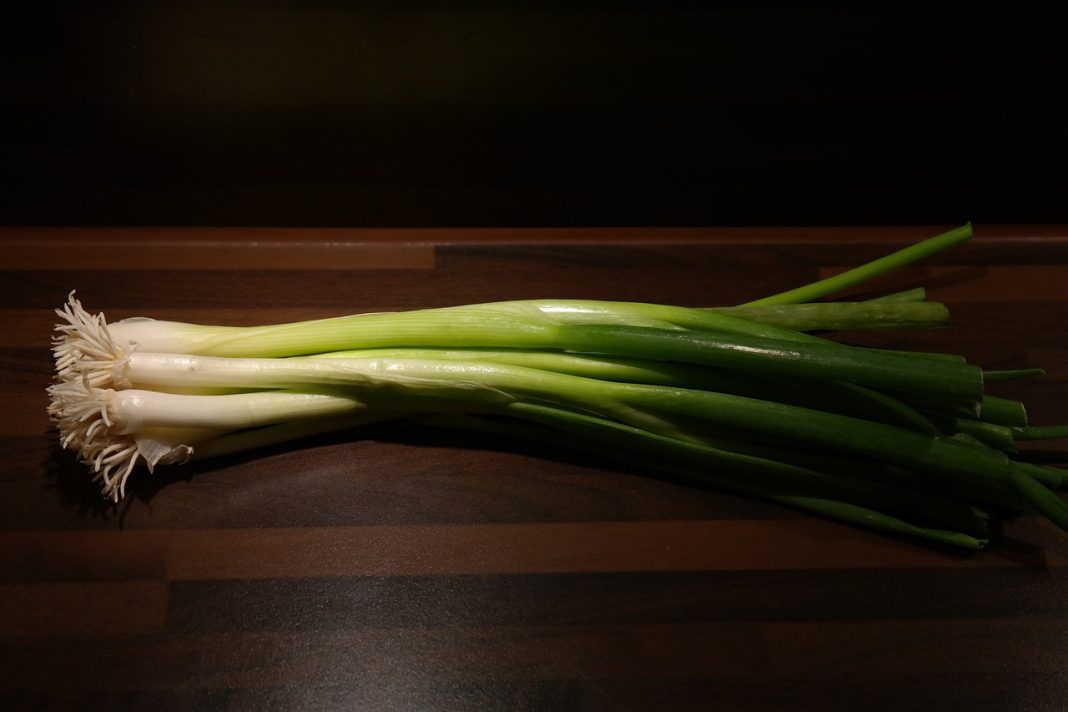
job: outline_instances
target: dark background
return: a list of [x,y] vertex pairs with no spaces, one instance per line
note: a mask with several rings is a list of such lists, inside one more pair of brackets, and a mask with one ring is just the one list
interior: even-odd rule
[[362,226],[838,224],[996,222],[1068,222],[1068,81],[1063,16],[973,9],[936,16],[903,4],[810,4],[802,11],[777,3],[468,3],[239,0],[194,2],[28,3],[1,18],[3,174],[0,222],[9,224],[348,225]]

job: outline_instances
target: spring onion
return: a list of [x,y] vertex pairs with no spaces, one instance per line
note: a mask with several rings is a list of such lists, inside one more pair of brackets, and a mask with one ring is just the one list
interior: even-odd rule
[[57,370],[49,410],[64,446],[90,467],[106,495],[118,502],[137,468],[211,457],[386,420],[404,420],[560,443],[650,467],[665,474],[764,499],[856,525],[973,549],[987,545],[994,517],[1020,510],[1038,511],[1060,526],[1068,528],[1067,505],[1049,489],[1065,484],[1064,470],[1017,461],[1017,441],[1068,436],[1064,426],[1031,426],[1022,403],[985,393],[985,381],[1037,375],[1034,369],[986,372],[958,356],[855,347],[816,333],[857,329],[942,328],[949,319],[944,305],[928,302],[922,287],[861,302],[811,302],[967,239],[972,230],[966,225],[829,279],[740,306],[699,308],[626,302],[555,299],[528,300],[347,316],[276,325],[241,327],[190,324],[137,318],[112,323],[85,310],[72,293],[60,311],[53,348]]

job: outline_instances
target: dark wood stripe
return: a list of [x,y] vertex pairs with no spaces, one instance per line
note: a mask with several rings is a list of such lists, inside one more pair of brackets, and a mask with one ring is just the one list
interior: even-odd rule
[[963,708],[976,712],[1001,712],[1012,709],[1056,710],[1056,701],[1068,696],[1068,678],[1056,672],[939,674],[921,673],[898,675],[839,675],[832,673],[792,677],[757,671],[753,674],[692,677],[645,677],[589,679],[489,680],[430,678],[414,673],[388,682],[357,676],[343,683],[294,686],[187,688],[178,683],[172,689],[92,691],[56,690],[0,694],[0,702],[8,702],[13,709],[68,709],[88,706],[105,709],[164,710],[214,709],[243,710],[288,709],[316,710],[361,709],[432,710],[447,707],[458,712],[539,712],[545,710],[575,710],[604,711],[669,709],[675,712],[707,712],[712,702],[717,709],[757,711],[855,709],[896,712],[906,708],[945,712],[957,712]]
[[0,416],[0,435],[7,437],[20,437],[40,435],[47,432],[50,426],[47,411],[49,399],[44,389],[46,382],[38,389],[34,389],[29,392],[0,393],[0,401],[6,405]]
[[[527,244],[492,243],[484,244],[446,243],[437,245],[438,269],[462,269],[496,261],[502,264],[526,255],[533,262],[551,265],[595,265],[598,259],[632,272],[645,263],[684,266],[687,257],[727,269],[747,271],[757,276],[763,271],[785,269],[788,273],[801,268],[843,269],[854,267],[901,249],[935,233],[930,231],[910,240],[831,239],[824,244],[772,240],[741,240],[734,242],[709,241],[691,244],[666,242],[622,243],[607,249],[601,245],[552,241],[532,241]],[[1064,253],[1066,237],[1007,240],[976,238],[925,258],[909,267],[900,268],[892,273],[922,275],[930,268],[969,267],[972,275],[982,275],[978,269],[993,266],[1064,265],[1068,260]]]
[[[80,708],[166,711],[215,709],[236,710],[307,710],[326,712],[333,710],[436,710],[445,708],[459,712],[514,712],[556,710],[590,709],[585,684],[571,680],[489,680],[434,678],[418,675],[409,675],[386,683],[381,679],[358,678],[337,684],[295,686],[282,684],[253,688],[228,687],[188,688],[179,684],[171,689],[128,689],[83,691],[59,690],[0,694],[0,704],[6,703],[5,709],[69,709]],[[593,687],[597,699],[604,699]]]
[[167,629],[176,633],[214,633],[248,631],[325,631],[406,627],[502,627],[536,625],[547,620],[561,626],[723,622],[1062,618],[1065,614],[1058,593],[1067,580],[1064,569],[1027,568],[982,568],[815,570],[509,575],[386,576],[171,582]]
[[[64,670],[64,686],[76,690],[258,688],[282,685],[316,686],[400,679],[431,680],[679,680],[757,676],[822,678],[836,674],[876,680],[916,674],[917,668],[928,674],[1039,676],[1063,672],[1061,651],[1068,624],[1065,620],[960,620],[956,621],[755,623],[711,623],[599,626],[529,626],[513,628],[402,628],[333,633],[265,633],[141,635],[94,639],[0,639],[0,655],[9,662],[0,668],[0,690],[49,691],[56,685],[55,670]],[[1024,640],[1033,655],[1025,658],[1003,653],[1005,646]]]
[[0,656],[11,661],[0,670],[0,689],[50,690],[55,685],[55,669],[65,670],[65,687],[94,690],[254,687],[285,685],[326,685],[392,679],[542,680],[581,679],[586,677],[667,675],[685,677],[718,670],[720,674],[746,674],[767,660],[762,625],[724,625],[708,626],[585,626],[573,629],[550,626],[498,629],[391,629],[329,634],[269,633],[146,636],[45,641],[0,639]]
[[[5,709],[67,709],[80,708],[165,711],[216,709],[235,710],[307,710],[326,712],[333,710],[433,710],[445,708],[459,712],[514,712],[554,710],[595,709],[588,704],[586,685],[570,680],[495,680],[491,681],[439,679],[410,675],[402,679],[394,679],[385,684],[382,679],[358,679],[330,685],[293,686],[282,683],[253,689],[236,687],[185,688],[180,683],[171,689],[130,689],[83,691],[59,690],[0,694],[0,704],[6,703]],[[592,688],[597,700],[603,699],[603,695]]]
[[7,393],[27,392],[40,393],[53,380],[54,364],[51,352],[46,345],[39,348],[8,348],[0,347],[0,362],[3,366],[0,370],[0,392]]
[[[1035,425],[1068,424],[1068,411],[1063,404],[1068,403],[1068,375],[1058,370],[1058,376],[1053,378],[1046,376],[1014,382],[992,390],[997,393],[1022,400],[1027,406],[1030,421]],[[1044,361],[1031,361],[1035,365],[1045,365]]]
[[[711,700],[718,709],[771,711],[776,710],[858,710],[897,712],[904,709],[920,709],[935,712],[983,711],[996,712],[1018,709],[1054,710],[1068,693],[1068,679],[1061,673],[1032,671],[1024,673],[995,671],[976,673],[965,671],[950,673],[872,674],[851,674],[830,670],[803,675],[784,675],[769,673],[740,676],[723,676],[700,679],[621,679],[602,686],[576,685],[582,709],[601,710],[624,709],[669,709],[681,712],[707,710]],[[603,690],[609,690],[610,697],[605,699]]]
[[[1054,346],[1047,346],[1040,343],[1033,346],[1025,346],[1026,359],[1027,363],[1036,365],[1046,369],[1046,374],[1040,378],[1044,382],[1068,380],[1068,355]],[[1050,326],[1066,322],[1050,321]],[[1068,420],[1068,415],[1063,416]]]
[[[763,227],[560,227],[556,228],[460,227],[434,228],[289,227],[127,226],[102,227],[34,226],[0,226],[0,240],[8,242],[58,240],[101,243],[115,241],[140,242],[224,242],[236,244],[255,244],[260,242],[373,244],[378,243],[489,244],[572,244],[595,243],[616,247],[621,244],[703,244],[712,243],[735,244],[806,244],[907,243],[937,234],[954,226],[836,226],[800,227],[767,226]],[[1068,229],[1062,225],[978,225],[971,244],[1009,240],[1047,243],[1068,241]]]
[[0,638],[71,636],[109,637],[116,634],[137,635],[164,631],[167,606],[167,589],[163,581],[81,582],[0,584]]
[[61,582],[162,580],[166,572],[166,559],[172,536],[168,531],[125,531],[106,529],[89,533],[74,530],[46,532],[12,531],[0,533],[0,582]]
[[[1062,302],[1068,297],[1068,267],[1061,265],[1024,264],[1020,265],[994,265],[972,268],[954,265],[915,268],[894,277],[915,275],[920,269],[925,273],[919,277],[912,277],[913,281],[930,285],[928,289],[929,298],[936,301],[981,303],[1013,301]],[[819,278],[825,278],[844,271],[839,268],[821,268]],[[876,291],[876,282],[865,285],[865,289]]]

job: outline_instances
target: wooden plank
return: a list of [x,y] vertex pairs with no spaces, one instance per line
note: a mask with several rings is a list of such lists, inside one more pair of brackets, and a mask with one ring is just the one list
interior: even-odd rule
[[[832,672],[790,676],[765,673],[743,676],[711,676],[687,679],[642,679],[612,680],[610,686],[599,687],[575,684],[571,699],[578,699],[582,709],[599,710],[627,709],[669,709],[681,712],[708,710],[708,700],[714,700],[717,708],[750,711],[858,709],[893,712],[905,709],[921,709],[933,712],[955,712],[960,710],[996,712],[1012,709],[1053,710],[1068,692],[1068,681],[1062,673],[1033,671],[1022,675],[1010,673],[974,673],[964,670],[951,673],[929,673],[918,670],[907,674],[836,674]],[[260,699],[254,691],[247,691],[248,699]],[[611,690],[612,698],[605,699],[603,689]],[[276,697],[264,694],[263,699],[272,700]]]
[[0,413],[0,436],[9,437],[21,437],[39,435],[48,432],[50,425],[47,409],[49,401],[45,388],[48,383],[46,382],[28,392],[0,393],[0,399],[6,406]]
[[72,709],[76,708],[156,710],[190,710],[213,709],[244,710],[336,710],[345,709],[368,710],[438,710],[446,700],[450,709],[484,712],[511,712],[570,709],[583,695],[583,684],[566,680],[492,681],[414,678],[410,677],[388,681],[365,679],[339,684],[307,685],[268,685],[253,688],[229,687],[190,688],[179,684],[172,688],[95,690],[23,690],[0,697],[19,709]]
[[1002,712],[1008,709],[1056,709],[1049,701],[1063,699],[1068,692],[1066,677],[1054,672],[1034,672],[1024,675],[979,673],[884,675],[835,675],[779,676],[760,672],[746,675],[588,679],[496,680],[429,678],[412,675],[388,681],[359,678],[337,683],[243,687],[190,688],[178,685],[172,688],[102,690],[38,690],[5,696],[18,706],[30,709],[66,709],[82,707],[180,710],[221,708],[240,710],[287,709],[439,709],[447,699],[450,709],[486,712],[530,712],[572,709],[603,711],[669,709],[675,712],[708,712],[710,699],[721,709],[769,712],[785,709],[859,709],[894,712],[904,709],[921,709],[936,712]]
[[[678,227],[662,226],[634,227],[415,227],[269,227],[153,226],[0,226],[0,242],[53,240],[104,243],[115,241],[134,242],[192,242],[205,241],[247,244],[264,242],[373,244],[378,243],[420,243],[440,245],[595,244],[612,247],[637,244],[769,244],[838,245],[859,243],[889,244],[914,242],[950,229],[956,225],[858,226],[827,225],[821,226],[759,226]],[[970,244],[1013,242],[1044,243],[1068,241],[1068,226],[1053,224],[1027,224],[1007,225],[978,224]]]
[[[652,522],[596,522],[521,524],[422,525],[324,528],[187,531],[173,542],[166,573],[170,580],[196,580],[333,576],[360,576],[550,573],[579,572],[893,568],[1018,566],[1019,559],[999,550],[971,556],[927,549],[811,519],[751,522],[742,520]],[[1057,567],[1064,564],[1063,546],[1029,556],[1030,563]]]
[[[979,267],[960,265],[943,265],[907,268],[895,274],[895,279],[905,277],[917,286],[927,285],[929,300],[960,303],[1047,302],[1064,302],[1068,297],[1068,266],[1058,264],[1052,265],[1031,264],[1027,265],[991,265]],[[820,278],[826,278],[842,272],[842,267],[824,267],[819,270]],[[874,281],[864,288],[877,293],[880,282]]]
[[0,582],[63,582],[161,580],[165,577],[167,553],[172,536],[167,531],[123,531],[115,529],[104,529],[89,533],[76,531],[9,531],[0,533]]
[[727,624],[710,626],[609,626],[493,628],[390,629],[332,633],[254,633],[199,635],[172,634],[43,643],[0,638],[0,658],[16,658],[0,669],[0,690],[48,690],[55,684],[55,666],[66,671],[64,685],[71,689],[107,690],[183,688],[187,689],[271,687],[280,684],[305,686],[376,680],[388,686],[394,680],[472,679],[493,680],[577,679],[586,677],[667,675],[683,677],[718,670],[720,674],[741,674],[759,667],[765,658],[762,626]]
[[108,637],[115,635],[142,635],[164,631],[167,606],[167,589],[163,581],[79,582],[16,584],[0,583],[0,639],[27,637],[75,636]]
[[[1038,365],[1046,370],[1046,374],[1042,377],[1042,381],[1049,381],[1068,380],[1068,352],[1053,345],[1026,346],[1025,350],[1027,363]],[[1052,322],[1051,324],[1063,324],[1066,322]]]
[[[580,269],[549,268],[527,263],[520,254],[507,270],[485,268],[466,271],[439,269],[422,272],[388,269],[351,271],[337,270],[315,272],[279,269],[268,271],[190,271],[136,270],[122,273],[122,279],[102,279],[98,271],[0,271],[0,296],[8,308],[51,310],[63,304],[71,290],[76,290],[89,311],[137,310],[133,313],[151,317],[157,309],[253,308],[276,307],[303,309],[339,310],[345,313],[447,306],[497,300],[550,298],[601,299],[699,305],[729,304],[798,284],[787,271],[756,275],[715,271],[700,261],[690,260],[688,266],[662,265],[622,272],[611,267],[593,265]],[[120,315],[108,312],[109,319]]]
[[434,268],[434,251],[431,245],[393,242],[361,243],[262,239],[239,242],[198,238],[182,240],[166,239],[87,239],[81,237],[59,237],[42,236],[30,239],[8,239],[4,244],[3,270],[38,270],[45,266],[50,270],[90,270],[107,273],[137,270],[181,271],[280,270],[317,271],[387,269],[429,270]]
[[[57,448],[44,415],[53,309],[72,287],[111,319],[137,315],[210,323],[274,323],[342,314],[551,295],[621,298],[689,304],[727,303],[798,285],[938,231],[920,228],[462,230],[123,229],[0,228],[0,294],[4,299],[0,391],[8,408],[0,419],[0,485],[0,707],[55,708],[321,707],[507,709],[748,708],[992,709],[1053,708],[1065,693],[1067,553],[1063,533],[1032,515],[1008,522],[992,550],[972,556],[827,522],[774,505],[662,480],[552,448],[385,426],[223,460],[139,474],[120,508],[103,503],[82,466]],[[997,385],[997,393],[1025,400],[1036,422],[1063,422],[1068,385],[1063,369],[1068,227],[981,227],[970,245],[878,282],[877,287],[901,288],[922,280],[953,309],[953,330],[841,335],[860,344],[959,352],[988,367],[1051,366],[1049,378]],[[101,246],[132,248],[118,263],[49,262],[46,243],[96,257]],[[388,257],[393,248],[428,250],[433,262],[414,269]],[[265,264],[272,248],[298,259],[303,247],[325,263]],[[177,246],[209,246],[223,261],[206,265]],[[17,265],[7,258],[14,243],[35,253]]]
[[559,626],[679,623],[968,619],[1063,619],[1061,590],[1068,578],[1067,570],[1032,567],[957,567],[923,569],[883,568],[808,570],[616,572],[552,574],[377,576],[177,581],[170,584],[168,629],[175,633],[211,633],[265,631],[330,631],[411,627],[515,627],[550,621]]
[[[307,687],[401,681],[657,680],[661,682],[746,677],[754,683],[763,678],[852,676],[877,682],[915,674],[1019,676],[1062,674],[1068,621],[995,620],[771,623],[693,623],[605,626],[530,626],[503,628],[402,628],[322,633],[254,633],[128,636],[83,640],[0,639],[0,654],[10,662],[0,669],[0,690],[50,690],[55,684],[55,666],[64,671],[64,685],[71,690],[121,690],[267,688],[281,685]],[[1011,655],[1007,646],[1025,642],[1033,657]]]

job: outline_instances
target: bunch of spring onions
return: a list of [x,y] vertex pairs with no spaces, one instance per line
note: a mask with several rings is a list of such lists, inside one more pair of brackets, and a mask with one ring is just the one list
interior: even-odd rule
[[102,314],[90,315],[71,294],[54,339],[56,374],[49,411],[62,439],[94,473],[106,496],[120,500],[135,469],[216,456],[382,420],[399,419],[568,445],[744,495],[755,496],[845,522],[972,549],[983,548],[1000,518],[1035,510],[1068,531],[1068,505],[1051,490],[1064,485],[1068,470],[1026,462],[1016,453],[1018,440],[1068,436],[1068,427],[1030,427],[1022,403],[984,394],[984,381],[1033,376],[1038,370],[987,372],[957,356],[861,348],[820,338],[810,331],[943,326],[949,318],[943,305],[927,302],[922,288],[860,303],[812,301],[965,240],[972,234],[968,224],[826,280],[733,308],[693,308],[641,303],[554,299],[492,303],[392,313],[374,313],[272,326],[228,327],[133,319],[108,324]]

